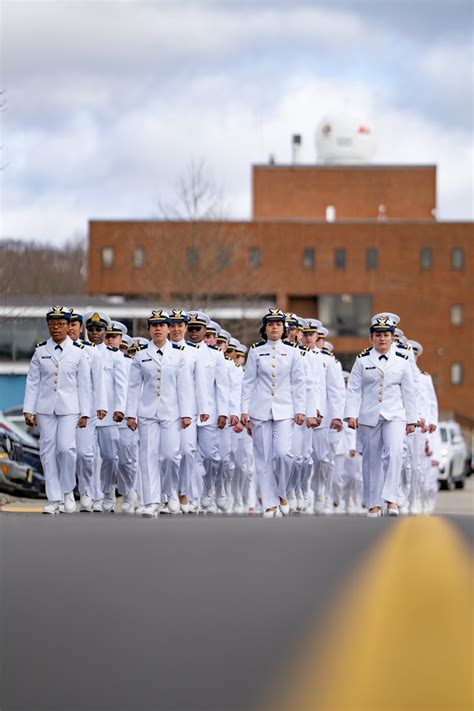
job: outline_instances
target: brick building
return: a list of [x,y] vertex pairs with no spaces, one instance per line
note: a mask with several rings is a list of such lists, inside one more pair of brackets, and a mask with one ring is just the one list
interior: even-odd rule
[[[470,274],[473,246],[472,222],[436,222],[436,166],[320,165],[265,165],[252,168],[253,218],[249,221],[91,221],[89,225],[89,294],[120,295],[128,299],[150,299],[150,305],[216,308],[239,306],[244,317],[272,303],[305,317],[317,316],[330,328],[330,339],[345,367],[350,368],[356,353],[367,344],[367,325],[371,314],[385,309],[399,313],[405,334],[423,343],[425,350],[420,365],[434,375],[442,410],[469,424],[474,414],[473,351],[473,292]],[[224,324],[247,342],[256,336],[255,315],[240,322],[229,320]]]

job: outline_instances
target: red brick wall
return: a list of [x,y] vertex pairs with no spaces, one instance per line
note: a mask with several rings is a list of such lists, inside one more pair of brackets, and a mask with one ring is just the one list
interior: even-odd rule
[[[314,297],[320,294],[372,294],[374,311],[391,310],[401,315],[401,325],[407,336],[420,341],[426,348],[419,365],[435,374],[442,408],[472,417],[474,412],[474,361],[473,336],[474,304],[472,282],[473,228],[471,223],[400,222],[396,223],[254,222],[190,223],[148,221],[134,222],[92,221],[89,233],[89,293],[97,294],[152,295],[155,303],[178,305],[179,295],[207,293],[239,298],[246,295],[273,294],[282,308],[287,308],[289,297]],[[339,352],[353,352],[365,346],[365,338],[331,338]],[[458,361],[464,363],[464,384],[459,386],[450,385],[450,364]],[[451,249],[463,246],[465,262],[464,270],[454,272],[451,267]],[[316,265],[314,271],[302,269],[302,252],[308,246],[316,249]],[[101,267],[102,246],[114,246],[116,259],[112,270]],[[379,249],[378,270],[368,272],[365,264],[366,250],[369,246]],[[431,247],[433,251],[433,268],[425,271],[420,268],[419,255],[421,247]],[[262,267],[250,269],[247,262],[248,248],[259,246],[262,254]],[[464,323],[460,326],[450,325],[450,307],[455,304],[464,304]],[[198,251],[200,267],[195,272],[186,266],[186,249],[193,245]],[[144,247],[146,264],[143,269],[132,268],[133,246]],[[334,269],[334,249],[338,247],[346,248],[346,269]],[[230,264],[220,270],[216,265],[216,255],[223,245],[229,250]]]
[[336,209],[336,219],[377,219],[380,204],[385,205],[387,219],[433,220],[432,210],[436,207],[436,166],[287,166],[269,165],[265,166],[253,166],[253,219],[326,219],[326,206],[333,205]]

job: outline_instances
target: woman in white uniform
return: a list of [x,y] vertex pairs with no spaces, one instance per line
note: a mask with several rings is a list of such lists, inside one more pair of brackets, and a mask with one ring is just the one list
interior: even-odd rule
[[379,517],[386,505],[389,515],[398,516],[397,503],[405,435],[413,435],[418,418],[417,411],[416,391],[411,367],[406,354],[397,349],[393,336],[396,324],[389,314],[379,315],[372,318],[370,329],[371,346],[358,355],[349,377],[345,413],[345,419],[351,429],[359,429],[363,456],[362,467],[365,505],[369,508],[368,517]]
[[302,426],[305,420],[306,386],[303,362],[306,353],[282,340],[286,335],[285,314],[279,308],[270,308],[264,317],[260,333],[263,339],[252,346],[249,352],[242,388],[242,410],[241,421],[244,426],[251,424],[255,462],[265,518],[289,515],[289,506],[286,497],[287,487],[292,468],[292,437],[294,425]]

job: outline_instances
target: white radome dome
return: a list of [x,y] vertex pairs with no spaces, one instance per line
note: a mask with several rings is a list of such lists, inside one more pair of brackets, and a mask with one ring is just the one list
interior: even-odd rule
[[369,162],[374,156],[376,149],[376,140],[374,128],[372,123],[359,115],[347,113],[327,115],[320,121],[316,130],[316,149],[318,162],[328,164],[363,164]]

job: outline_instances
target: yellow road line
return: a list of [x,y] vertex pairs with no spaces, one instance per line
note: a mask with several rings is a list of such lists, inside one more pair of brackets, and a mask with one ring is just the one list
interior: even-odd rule
[[4,512],[27,513],[42,513],[42,507],[24,507],[6,504],[7,505],[0,506],[0,512]]
[[265,709],[294,711],[474,711],[473,679],[474,675],[473,654],[474,633],[472,560],[466,545],[449,523],[442,519],[421,517],[396,521],[393,528],[362,565],[331,614],[326,629],[312,629],[308,643],[294,662],[292,672],[286,674],[282,685],[275,687]]

